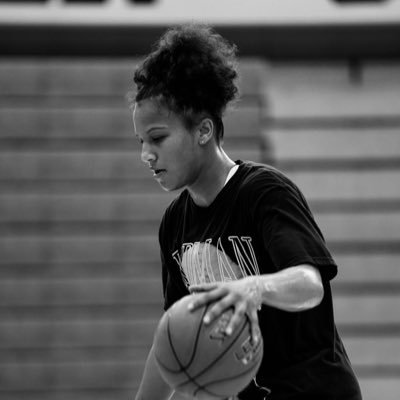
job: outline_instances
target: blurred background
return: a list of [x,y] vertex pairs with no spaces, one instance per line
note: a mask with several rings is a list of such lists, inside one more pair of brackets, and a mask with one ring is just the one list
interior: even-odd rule
[[400,389],[400,1],[292,0],[32,0],[0,1],[0,400],[78,400],[133,399],[161,309],[162,301],[157,233],[161,213],[173,196],[162,191],[141,162],[125,96],[132,87],[133,69],[164,29],[173,24],[193,20],[209,23],[239,47],[242,97],[234,112],[226,114],[226,148],[231,157],[271,163],[286,172],[302,189],[341,269],[332,286],[337,324],[361,384],[365,400],[398,400]]

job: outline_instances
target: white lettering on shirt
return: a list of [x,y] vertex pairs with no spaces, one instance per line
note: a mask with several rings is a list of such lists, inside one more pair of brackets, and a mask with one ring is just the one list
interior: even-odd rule
[[253,246],[251,237],[246,236],[242,237],[236,236],[229,236],[228,239],[231,246],[232,253],[235,255],[232,261],[222,243],[221,237],[217,239],[216,245],[212,244],[212,239],[208,239],[203,242],[183,243],[180,250],[176,250],[172,255],[173,258],[179,265],[183,280],[187,288],[191,285],[214,282],[235,280],[246,276],[259,274],[260,273]]

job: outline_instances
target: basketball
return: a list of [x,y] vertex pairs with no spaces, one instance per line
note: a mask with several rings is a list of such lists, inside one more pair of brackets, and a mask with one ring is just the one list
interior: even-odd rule
[[260,365],[263,354],[263,342],[260,334],[257,342],[254,346],[251,339],[250,321],[247,315],[243,316],[241,323],[229,337],[225,333],[225,329],[234,310],[228,310],[208,325],[203,324],[203,318],[211,304],[208,304],[193,311],[188,311],[188,306],[196,294],[192,294],[184,297],[174,304],[161,318],[156,330],[154,340],[154,351],[156,363],[164,380],[177,392],[200,399],[220,399],[235,395],[245,388],[256,374]]

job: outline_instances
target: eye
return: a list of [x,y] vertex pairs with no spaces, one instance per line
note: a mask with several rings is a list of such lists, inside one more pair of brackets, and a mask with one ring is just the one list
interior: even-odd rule
[[165,137],[166,136],[154,136],[156,137],[152,137],[152,141],[155,143],[159,143],[163,141]]

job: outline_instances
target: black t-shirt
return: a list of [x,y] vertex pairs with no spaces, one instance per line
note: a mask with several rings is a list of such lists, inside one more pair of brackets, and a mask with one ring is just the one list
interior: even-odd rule
[[[259,314],[259,322],[264,341],[264,357],[256,379],[258,384],[272,390],[267,399],[295,399],[306,398],[359,400],[361,397],[358,384],[335,326],[330,281],[337,273],[337,267],[327,248],[323,237],[301,192],[284,174],[269,166],[248,162],[237,161],[238,170],[208,207],[200,207],[195,204],[187,191],[183,191],[167,208],[160,226],[159,237],[161,252],[165,310],[188,293],[188,286],[198,283],[233,280],[249,275],[273,273],[288,267],[307,263],[318,267],[322,277],[325,293],[321,304],[312,309],[300,312],[287,312],[263,304]],[[243,395],[246,400],[254,397]]]

